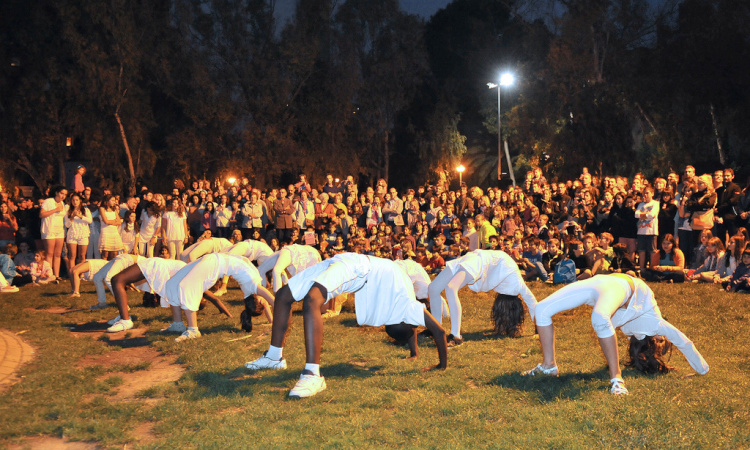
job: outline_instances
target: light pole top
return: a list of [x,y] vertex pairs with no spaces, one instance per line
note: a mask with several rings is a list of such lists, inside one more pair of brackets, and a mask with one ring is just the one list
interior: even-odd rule
[[460,165],[456,168],[457,172],[462,173],[465,171],[465,167],[462,165]]
[[515,79],[514,78],[513,74],[509,73],[506,72],[501,75],[500,80],[500,85],[504,86],[508,86],[513,84]]

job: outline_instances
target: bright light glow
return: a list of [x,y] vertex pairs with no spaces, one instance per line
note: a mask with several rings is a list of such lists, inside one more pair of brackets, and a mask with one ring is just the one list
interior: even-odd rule
[[510,73],[505,73],[501,75],[500,80],[500,85],[504,86],[508,86],[513,84],[514,82],[514,76]]
[[236,182],[236,178],[232,177],[230,177],[226,180],[231,184],[234,184]]
[[456,168],[457,172],[462,173],[465,171],[465,167],[462,165],[460,165]]
[[489,88],[490,89],[496,88],[498,85],[494,83],[488,82],[487,85]]

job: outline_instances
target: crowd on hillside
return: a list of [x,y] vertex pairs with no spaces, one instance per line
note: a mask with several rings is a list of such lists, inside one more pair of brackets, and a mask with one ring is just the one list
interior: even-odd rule
[[250,185],[246,177],[229,186],[201,180],[185,185],[177,179],[170,193],[155,193],[143,185],[136,197],[122,197],[107,191],[99,192],[84,184],[85,168],[80,167],[71,188],[54,187],[40,200],[2,193],[0,209],[0,265],[2,292],[15,292],[21,285],[59,282],[62,273],[88,258],[112,259],[121,252],[153,256],[164,246],[175,259],[188,244],[209,235],[230,239],[233,243],[246,239],[263,240],[275,251],[292,242],[316,247],[324,258],[343,252],[354,252],[392,259],[414,259],[432,273],[439,273],[447,262],[477,248],[502,250],[511,255],[527,280],[572,281],[603,273],[628,272],[650,281],[699,281],[720,283],[727,291],[750,290],[750,245],[746,247],[750,217],[750,192],[734,182],[734,172],[729,168],[698,176],[690,165],[681,176],[675,172],[650,180],[637,173],[633,178],[592,175],[585,167],[578,179],[556,182],[547,180],[539,167],[527,173],[523,185],[505,189],[462,186],[452,191],[445,182],[400,191],[382,179],[362,191],[351,175],[339,183],[329,173],[323,186],[314,186],[301,174],[298,183],[265,189]]

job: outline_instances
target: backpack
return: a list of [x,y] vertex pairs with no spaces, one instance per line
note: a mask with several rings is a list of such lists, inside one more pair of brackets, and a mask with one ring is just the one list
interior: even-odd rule
[[576,267],[574,262],[570,258],[565,258],[558,263],[555,267],[553,275],[552,280],[554,284],[566,283],[570,283],[576,281]]

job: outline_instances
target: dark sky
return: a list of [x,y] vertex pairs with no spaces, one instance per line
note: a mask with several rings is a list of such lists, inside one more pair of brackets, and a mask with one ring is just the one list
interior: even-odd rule
[[[424,19],[428,19],[436,12],[447,5],[452,0],[399,0],[402,8],[405,12],[422,16]],[[277,0],[276,7],[276,16],[279,21],[279,26],[283,26],[286,22],[294,13],[297,0]]]

